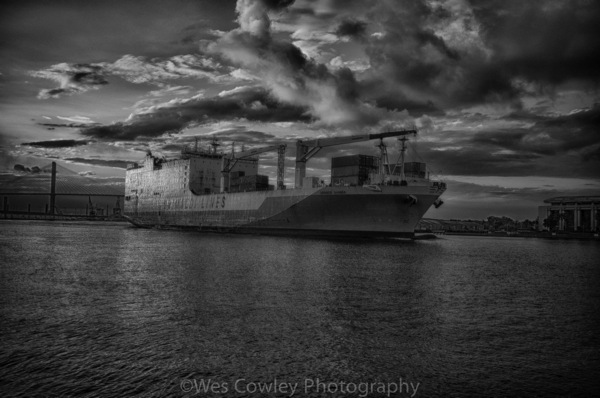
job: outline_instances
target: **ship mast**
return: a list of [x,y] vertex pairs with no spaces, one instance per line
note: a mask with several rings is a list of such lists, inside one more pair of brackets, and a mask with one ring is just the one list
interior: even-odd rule
[[213,136],[213,140],[212,140],[211,144],[210,144],[213,149],[212,148],[212,153],[216,155],[217,153],[217,148],[221,145],[218,141],[217,137],[215,136]]
[[380,151],[379,168],[379,172],[383,181],[384,176],[390,174],[389,166],[389,162],[387,150],[387,145],[383,142],[383,138],[380,138],[379,144],[375,146],[378,147]]
[[401,185],[406,185],[405,170],[405,160],[406,144],[407,138],[403,136],[397,140],[401,142],[400,155],[399,159],[395,167],[394,168],[394,172],[399,162],[400,164],[400,171]]

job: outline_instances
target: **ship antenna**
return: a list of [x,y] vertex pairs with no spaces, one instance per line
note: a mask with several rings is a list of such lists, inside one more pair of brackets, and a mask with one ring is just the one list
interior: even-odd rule
[[197,154],[198,150],[198,138],[196,135],[195,139],[195,143],[194,152],[196,152]]

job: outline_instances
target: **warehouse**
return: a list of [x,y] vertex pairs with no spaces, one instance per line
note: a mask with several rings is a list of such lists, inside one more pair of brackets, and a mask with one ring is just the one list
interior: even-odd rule
[[548,230],[570,232],[597,232],[599,228],[598,222],[600,206],[600,196],[564,196],[544,200],[548,205],[538,207],[538,215],[539,219],[538,230]]

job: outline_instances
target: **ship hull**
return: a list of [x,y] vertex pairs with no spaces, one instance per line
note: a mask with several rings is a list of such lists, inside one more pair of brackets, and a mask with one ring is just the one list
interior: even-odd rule
[[415,226],[442,193],[443,188],[429,184],[411,186],[383,186],[372,189],[361,187],[326,187],[306,189],[203,195],[195,195],[187,190],[180,195],[136,197],[125,203],[125,216],[134,226],[150,228],[183,229],[216,232],[337,237],[366,237],[413,238]]

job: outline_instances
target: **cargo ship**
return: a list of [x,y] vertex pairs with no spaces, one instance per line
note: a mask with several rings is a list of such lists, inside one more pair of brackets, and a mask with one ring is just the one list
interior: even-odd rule
[[[418,133],[413,129],[379,133],[296,141],[295,187],[288,189],[284,184],[286,145],[273,145],[244,151],[227,153],[218,151],[219,144],[215,139],[208,148],[185,147],[178,159],[167,160],[158,158],[148,152],[143,162],[127,165],[124,217],[135,226],[147,228],[189,229],[214,232],[342,237],[366,237],[413,238],[416,225],[431,206],[439,207],[443,203],[439,197],[447,189],[444,182],[430,180],[425,163],[404,162],[408,135]],[[379,156],[357,155],[333,158],[331,181],[327,183],[319,178],[306,176],[306,164],[321,148],[378,139]],[[270,185],[267,176],[258,174],[258,155],[269,151],[278,152],[276,185]],[[384,138],[399,137],[401,148],[397,163],[389,163]]]

